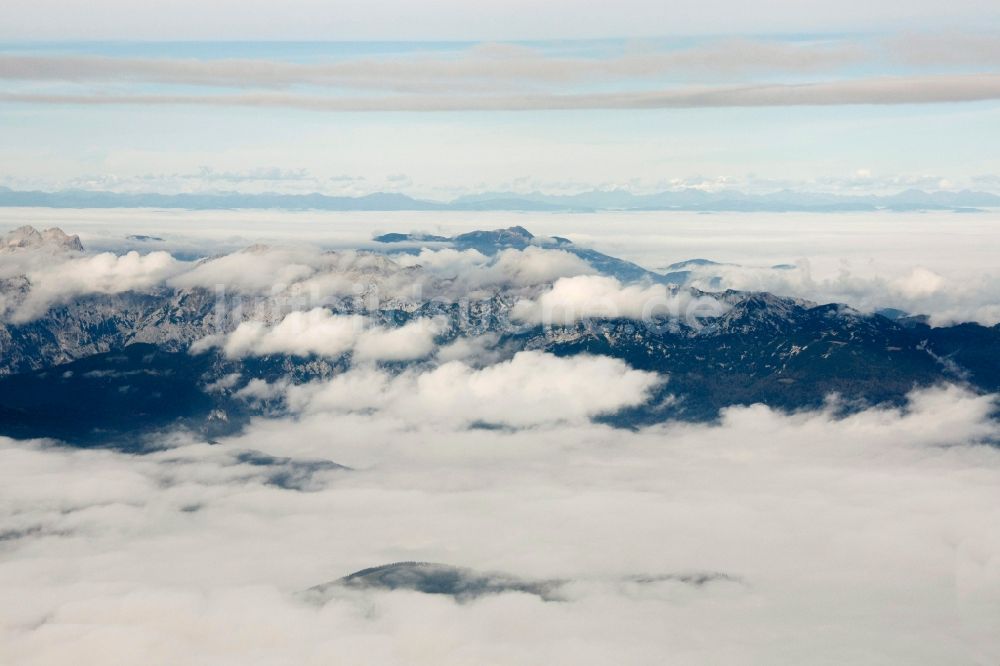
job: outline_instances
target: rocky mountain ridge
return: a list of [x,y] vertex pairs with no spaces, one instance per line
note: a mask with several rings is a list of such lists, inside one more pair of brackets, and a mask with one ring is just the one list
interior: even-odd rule
[[[615,426],[633,427],[669,419],[712,420],[727,406],[760,403],[787,410],[819,407],[835,394],[845,399],[845,409],[883,403],[900,404],[913,388],[953,382],[978,392],[1000,392],[1000,327],[966,324],[933,328],[915,318],[862,313],[839,304],[821,304],[759,292],[722,291],[710,295],[725,305],[716,316],[696,318],[661,316],[645,320],[595,317],[561,325],[545,325],[515,320],[511,313],[524,290],[493,286],[472,299],[388,299],[372,303],[362,294],[330,297],[321,304],[335,314],[363,314],[373,325],[393,329],[419,319],[439,318],[445,323],[434,335],[437,348],[462,340],[485,344],[494,363],[524,350],[539,350],[562,356],[585,354],[616,357],[634,368],[658,373],[666,379],[647,403],[604,418]],[[250,382],[299,383],[328,379],[352,366],[351,350],[333,357],[272,353],[231,358],[216,347],[191,355],[191,344],[209,335],[230,333],[247,320],[273,325],[298,304],[281,296],[255,298],[198,287],[161,286],[151,290],[83,294],[58,303],[33,321],[0,323],[0,435],[57,437],[82,442],[135,441],[138,432],[178,425],[212,435],[237,429],[254,415],[284,413],[281,399],[246,400]],[[389,257],[361,255],[343,265],[362,271],[373,282],[412,281],[422,269],[398,264]],[[487,252],[535,240],[517,229],[478,233],[472,238]],[[22,232],[15,237],[32,246],[47,237],[68,251],[77,252],[71,236]],[[392,373],[437,362],[432,358],[381,364]],[[10,277],[0,287],[0,296],[31,287]],[[667,286],[676,295],[684,289]]]

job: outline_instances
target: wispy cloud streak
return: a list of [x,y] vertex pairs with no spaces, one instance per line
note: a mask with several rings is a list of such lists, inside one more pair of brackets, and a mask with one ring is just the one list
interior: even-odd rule
[[301,85],[353,89],[372,89],[418,92],[503,89],[513,87],[552,86],[671,77],[684,80],[737,80],[753,74],[764,75],[834,72],[858,65],[884,68],[888,65],[922,68],[967,66],[979,69],[1000,66],[1000,34],[948,32],[939,34],[904,34],[878,40],[847,38],[810,41],[734,38],[710,40],[687,47],[663,49],[649,45],[624,43],[620,54],[556,55],[540,48],[507,43],[485,43],[444,54],[409,53],[383,57],[366,56],[320,62],[297,62],[277,59],[217,58],[149,58],[78,54],[0,54],[0,80],[84,83],[149,83],[242,88],[284,88]]
[[322,112],[379,112],[509,111],[700,108],[920,104],[1000,100],[1000,73],[915,77],[885,77],[802,84],[771,84],[728,86],[683,86],[657,91],[585,94],[431,95],[408,95],[365,97],[270,93],[229,94],[96,94],[0,93],[0,102],[66,105],[139,105],[283,108]]
[[475,89],[543,84],[552,85],[677,76],[718,77],[740,76],[755,72],[790,73],[828,71],[872,58],[868,48],[854,42],[800,43],[729,39],[668,51],[639,50],[612,57],[555,57],[533,48],[509,44],[483,44],[448,57],[415,56],[383,58],[362,58],[320,63],[302,63],[276,60],[232,59],[125,58],[87,55],[0,55],[0,79],[72,82],[143,82],[247,88],[280,88],[298,85],[413,91]]

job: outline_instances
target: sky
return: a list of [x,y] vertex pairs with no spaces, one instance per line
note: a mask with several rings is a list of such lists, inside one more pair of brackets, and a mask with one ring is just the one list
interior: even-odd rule
[[3,3],[0,20],[0,185],[18,189],[82,189],[164,193],[214,191],[362,194],[387,190],[440,200],[482,191],[567,193],[616,187],[643,193],[688,187],[768,192],[783,189],[883,194],[909,188],[1000,191],[1000,163],[993,147],[1000,121],[1000,10],[989,2],[839,3],[630,2],[583,8],[580,2],[526,3],[320,3],[270,3],[89,3],[86,14],[60,2]]

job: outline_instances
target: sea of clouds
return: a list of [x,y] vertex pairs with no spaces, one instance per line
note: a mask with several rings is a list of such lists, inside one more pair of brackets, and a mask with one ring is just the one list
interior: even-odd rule
[[[903,409],[873,409],[840,419],[832,408],[787,416],[761,406],[727,409],[718,425],[667,424],[628,432],[592,423],[590,416],[638,401],[656,379],[610,359],[559,359],[524,356],[480,370],[450,363],[421,375],[388,378],[367,367],[294,392],[295,416],[257,422],[243,434],[211,444],[178,433],[161,441],[164,449],[143,455],[65,448],[50,442],[2,440],[0,444],[0,587],[0,658],[4,663],[301,664],[351,663],[448,664],[766,663],[981,664],[1000,659],[1000,535],[1000,456],[994,398],[943,387],[915,393]],[[303,597],[302,591],[366,567],[400,561],[431,561],[534,579],[566,579],[557,601],[515,591],[467,600],[403,590],[335,590],[325,604]],[[490,428],[475,427],[476,418],[497,424]]]
[[[40,227],[57,226],[79,235],[93,255],[64,268],[46,264],[37,270],[38,311],[64,294],[115,289],[144,288],[164,282],[180,287],[234,284],[237,288],[261,291],[300,281],[299,292],[314,288],[325,294],[352,289],[350,281],[317,283],[306,278],[319,269],[314,260],[295,255],[323,250],[387,248],[370,240],[375,233],[417,230],[445,235],[521,224],[539,236],[564,236],[581,245],[666,273],[674,263],[706,258],[724,265],[688,266],[693,287],[762,290],[822,303],[839,302],[868,312],[887,307],[929,316],[934,326],[973,320],[990,326],[1000,322],[1000,274],[996,267],[996,248],[1000,246],[1000,213],[890,213],[803,214],[795,213],[598,213],[594,214],[409,212],[359,213],[256,211],[189,211],[0,209],[0,230],[28,223]],[[440,276],[458,278],[464,291],[498,285],[523,286],[594,272],[583,260],[571,255],[516,253],[493,262],[476,253],[440,249],[397,260],[407,265],[419,265]],[[189,263],[205,256],[232,255],[192,272]],[[127,239],[138,228],[163,239],[146,243]],[[257,243],[274,246],[263,258],[245,250]],[[0,267],[0,278],[19,271],[10,261]]]
[[[463,338],[442,348],[434,343],[441,321],[429,316],[394,329],[310,305],[200,340],[233,358],[275,353],[355,356],[351,367],[335,377],[303,384],[253,382],[242,390],[245,400],[284,400],[288,416],[256,419],[243,433],[208,442],[183,432],[164,433],[144,455],[0,438],[0,663],[23,664],[664,664],[989,664],[1000,660],[1000,429],[997,398],[944,385],[912,393],[903,407],[873,408],[846,416],[834,401],[821,410],[787,414],[759,405],[726,409],[716,424],[668,423],[629,431],[598,423],[598,417],[640,403],[669,377],[633,369],[618,359],[584,356],[561,358],[535,351],[498,355],[491,336]],[[328,226],[289,215],[287,228],[255,226],[253,214],[221,216],[196,228],[189,213],[152,213],[165,246],[129,253],[122,219],[87,219],[64,227],[94,250],[84,255],[10,254],[0,279],[28,272],[33,289],[7,311],[25,320],[79,293],[203,286],[252,295],[350,296],[361,277],[378,274],[383,295],[459,297],[502,286],[518,296],[512,316],[527,323],[620,313],[638,319],[649,300],[689,299],[655,286],[620,284],[562,251],[529,249],[492,258],[447,249],[403,258],[386,274],[384,259],[342,250],[359,244],[342,216]],[[991,277],[967,285],[967,296],[945,298],[964,271],[987,275],[982,225],[914,243],[904,225],[923,225],[922,218],[875,218],[872,238],[894,235],[901,248],[859,248],[857,218],[830,217],[826,231],[790,232],[791,245],[768,247],[771,222],[706,223],[719,254],[701,252],[685,218],[656,236],[652,218],[637,216],[629,234],[583,216],[574,240],[654,268],[705,254],[732,265],[712,268],[726,283],[802,296],[845,293],[857,307],[916,305],[935,317],[988,318],[998,294]],[[323,601],[302,592],[367,567],[402,561],[436,562],[533,580],[565,580],[557,600],[517,591],[460,599],[405,590],[334,588]],[[378,362],[413,359],[426,363],[391,374]],[[822,273],[840,251],[848,277]],[[554,235],[559,216],[525,226]],[[794,268],[771,268],[781,257],[803,259]],[[460,224],[497,228],[488,218]],[[879,262],[858,262],[869,251]]]

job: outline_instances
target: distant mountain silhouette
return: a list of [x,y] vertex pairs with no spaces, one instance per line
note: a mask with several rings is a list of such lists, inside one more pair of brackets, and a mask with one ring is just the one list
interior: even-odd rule
[[261,209],[321,210],[342,211],[524,211],[531,212],[620,210],[645,211],[652,210],[778,212],[784,211],[833,212],[888,210],[946,210],[971,211],[981,208],[1000,207],[1000,194],[965,190],[961,192],[908,190],[891,195],[842,195],[785,190],[768,194],[753,194],[732,190],[713,192],[691,189],[639,195],[623,190],[593,191],[570,195],[553,195],[541,193],[488,192],[459,197],[451,201],[433,201],[411,197],[404,194],[380,192],[356,197],[319,194],[246,193],[232,192],[167,194],[149,193],[123,193],[81,190],[39,191],[19,191],[0,186],[0,207],[100,208]]

